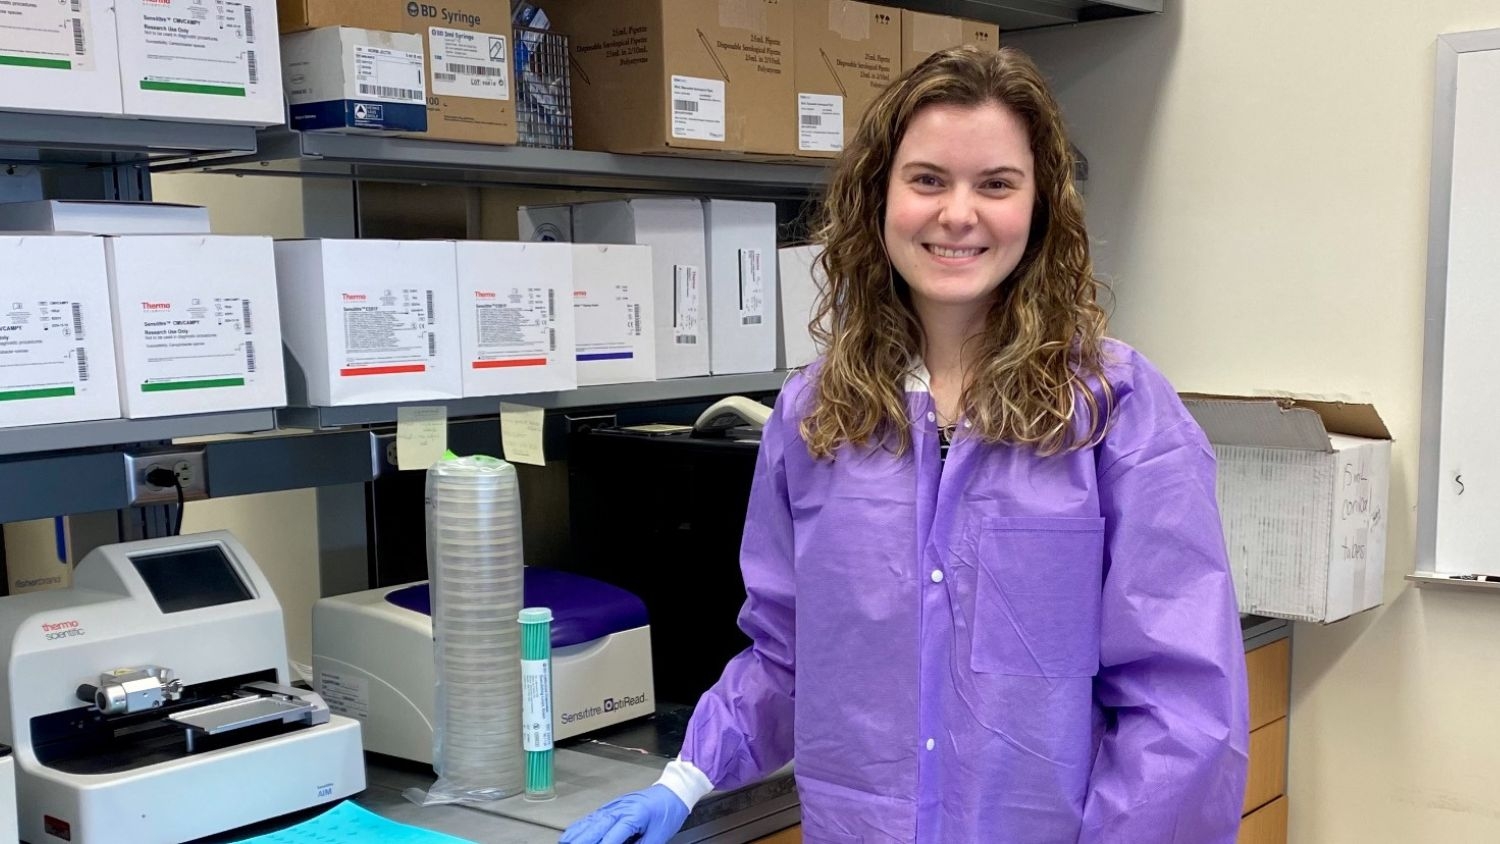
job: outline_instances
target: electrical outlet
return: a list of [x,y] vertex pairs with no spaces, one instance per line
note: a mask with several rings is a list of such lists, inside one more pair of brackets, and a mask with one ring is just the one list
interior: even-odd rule
[[201,500],[209,497],[204,449],[170,448],[152,451],[143,451],[124,454],[128,497],[131,505],[174,503],[178,500],[176,486],[152,484],[147,476],[155,469],[164,469],[173,472],[182,486],[184,500]]

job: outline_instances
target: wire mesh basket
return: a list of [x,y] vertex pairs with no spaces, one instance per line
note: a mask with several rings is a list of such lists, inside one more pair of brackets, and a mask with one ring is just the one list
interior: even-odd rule
[[515,75],[517,82],[516,108],[519,146],[570,149],[574,146],[573,113],[569,67],[569,36],[547,30],[517,27],[515,31]]

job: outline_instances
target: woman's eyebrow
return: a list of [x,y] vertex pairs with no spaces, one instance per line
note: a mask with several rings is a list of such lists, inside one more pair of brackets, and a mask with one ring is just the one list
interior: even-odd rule
[[[945,176],[949,174],[946,169],[934,163],[923,161],[913,161],[905,163],[901,168],[902,172],[916,169],[930,171],[936,174]],[[980,177],[986,177],[998,175],[1010,175],[1025,178],[1026,172],[1020,168],[1009,165],[1002,165],[981,171]]]

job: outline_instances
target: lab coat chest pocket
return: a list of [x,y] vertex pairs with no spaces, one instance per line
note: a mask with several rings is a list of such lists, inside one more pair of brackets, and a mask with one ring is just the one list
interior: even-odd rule
[[1008,517],[985,519],[979,527],[970,665],[975,672],[1042,677],[1083,677],[1096,675],[1099,666],[1104,532],[1103,518]]

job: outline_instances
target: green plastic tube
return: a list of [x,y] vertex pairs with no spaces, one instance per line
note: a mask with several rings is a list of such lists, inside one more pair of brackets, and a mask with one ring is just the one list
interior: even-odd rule
[[553,723],[551,677],[551,631],[552,614],[550,608],[522,608],[518,619],[521,625],[522,713],[523,748],[526,756],[525,800],[544,801],[555,798],[553,746]]

